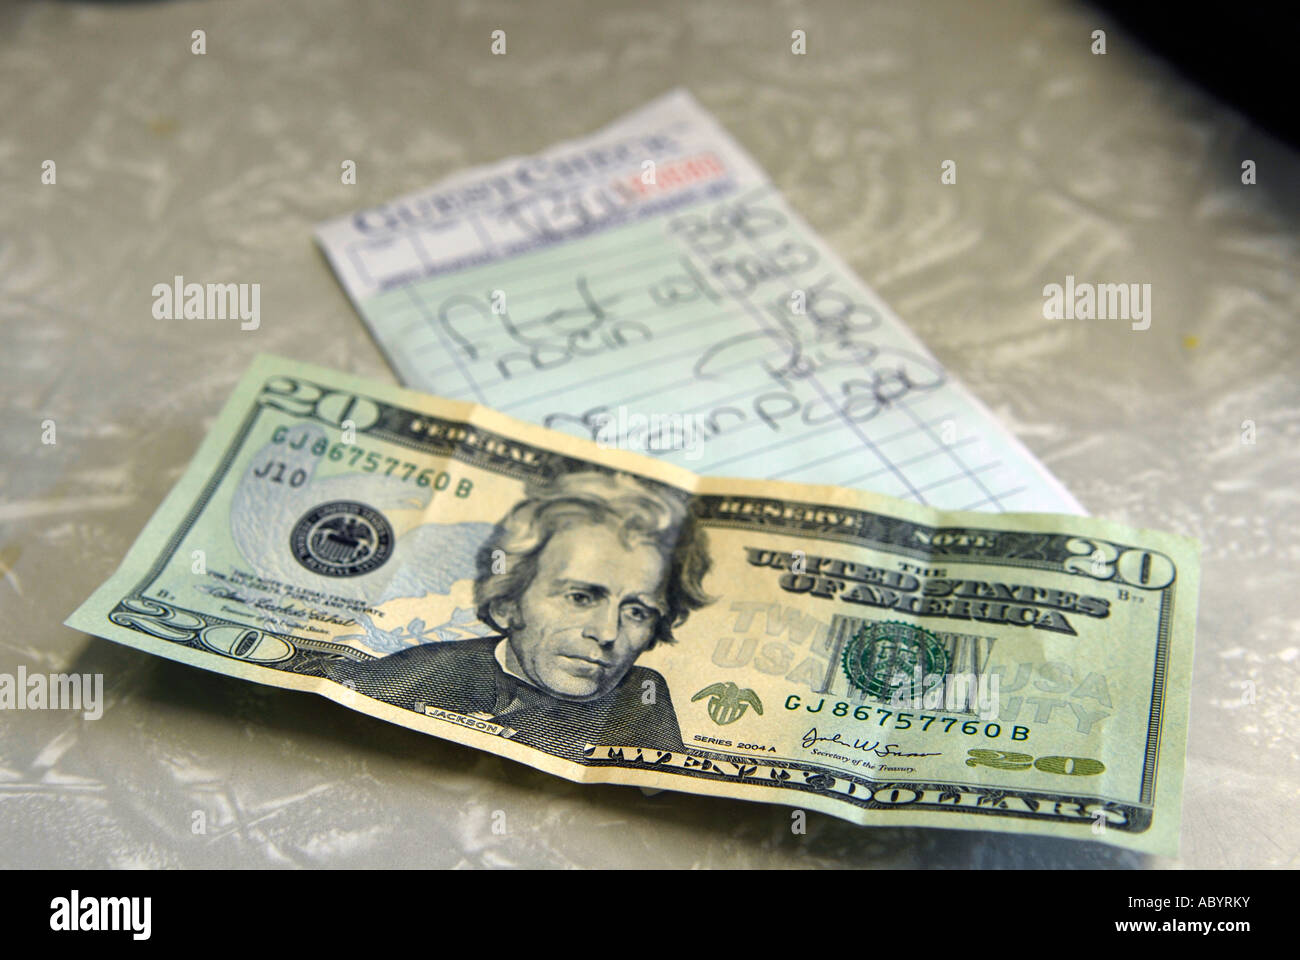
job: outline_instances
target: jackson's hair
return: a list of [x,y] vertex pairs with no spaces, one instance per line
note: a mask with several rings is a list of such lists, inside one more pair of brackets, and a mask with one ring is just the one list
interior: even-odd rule
[[[517,601],[535,576],[540,553],[554,534],[579,523],[607,524],[617,530],[625,546],[651,543],[667,561],[666,614],[656,622],[654,641],[673,642],[673,629],[685,622],[689,613],[713,601],[702,588],[702,581],[710,566],[707,536],[682,502],[625,473],[580,472],[563,475],[546,484],[529,484],[525,498],[514,506],[496,527],[478,554],[474,596],[479,619],[504,633],[509,625],[495,622],[490,608],[499,601]],[[494,561],[504,560],[504,572],[493,573]]]

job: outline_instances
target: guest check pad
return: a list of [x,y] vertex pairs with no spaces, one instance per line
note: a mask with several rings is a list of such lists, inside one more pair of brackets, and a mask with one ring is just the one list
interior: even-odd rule
[[455,175],[428,189],[321,225],[316,238],[403,383],[434,394],[487,404],[512,415],[604,443],[666,458],[695,472],[862,488],[948,509],[1085,513],[1076,500],[927,349],[786,203],[758,165],[686,91],[673,91],[587,138]]

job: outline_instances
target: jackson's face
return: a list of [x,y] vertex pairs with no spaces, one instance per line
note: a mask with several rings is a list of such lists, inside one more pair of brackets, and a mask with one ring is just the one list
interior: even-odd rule
[[571,700],[595,699],[612,691],[643,651],[653,642],[657,620],[666,613],[663,585],[667,574],[666,560],[654,546],[645,542],[626,545],[615,530],[603,525],[577,524],[554,534],[539,554],[536,573],[517,601],[503,605],[498,622],[510,623],[507,665],[556,697]]

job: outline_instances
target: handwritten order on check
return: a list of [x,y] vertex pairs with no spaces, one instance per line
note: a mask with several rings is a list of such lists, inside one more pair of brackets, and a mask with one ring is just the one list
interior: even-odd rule
[[1077,501],[927,350],[877,296],[805,225],[750,157],[688,93],[679,89],[585,139],[454,176],[429,189],[321,226],[316,238],[403,383],[441,396],[478,402],[555,429],[667,459],[698,473],[831,484],[866,489],[949,509],[1083,513]]

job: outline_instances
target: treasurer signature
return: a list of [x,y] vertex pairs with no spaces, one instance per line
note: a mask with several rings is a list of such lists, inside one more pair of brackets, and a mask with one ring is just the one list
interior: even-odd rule
[[820,736],[815,726],[803,735],[801,746],[806,749],[813,747],[817,743],[835,744],[846,748],[859,750],[873,754],[878,757],[919,757],[940,755],[939,753],[909,752],[898,751],[898,744],[886,744],[882,746],[880,741],[860,740],[846,741],[839,732],[829,736]]

